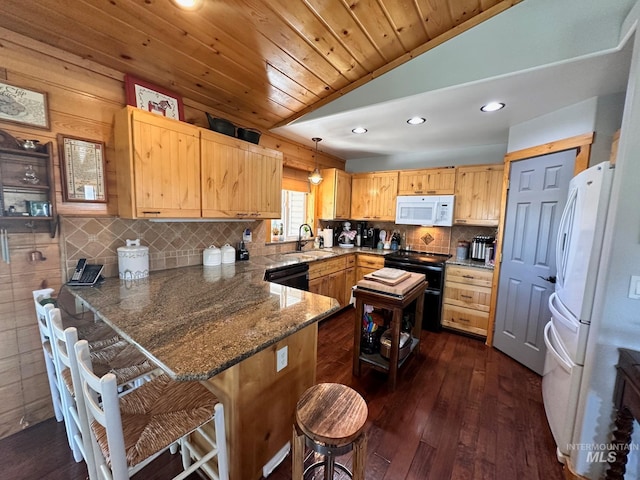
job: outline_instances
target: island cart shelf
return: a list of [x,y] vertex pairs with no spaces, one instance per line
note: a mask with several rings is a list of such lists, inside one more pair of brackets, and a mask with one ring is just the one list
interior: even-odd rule
[[[421,321],[423,313],[424,293],[426,286],[426,281],[422,281],[403,296],[390,295],[385,293],[361,288],[355,288],[354,293],[356,304],[354,331],[353,374],[359,376],[362,362],[374,368],[388,373],[390,389],[394,390],[396,386],[398,368],[403,365],[416,349],[419,349],[420,336],[422,328]],[[389,310],[393,313],[390,325],[392,331],[389,361],[378,353],[368,354],[362,352],[360,347],[362,328],[362,321],[365,304],[381,309]],[[410,352],[405,358],[399,361],[399,353],[400,333],[404,309],[415,301],[415,321],[411,333],[412,337],[411,341]]]

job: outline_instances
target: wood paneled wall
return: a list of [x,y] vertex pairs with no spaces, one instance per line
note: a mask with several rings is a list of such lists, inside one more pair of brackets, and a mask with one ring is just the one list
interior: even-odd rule
[[[124,73],[103,67],[88,59],[79,58],[4,29],[0,29],[0,78],[16,85],[47,92],[51,130],[41,130],[0,121],[0,127],[18,138],[37,139],[44,143],[51,141],[57,146],[57,134],[64,134],[104,142],[106,147],[108,204],[77,203],[64,203],[62,199],[61,176],[57,147],[54,153],[55,199],[58,214],[65,215],[94,216],[117,215],[117,193],[115,179],[113,129],[113,116],[125,106]],[[27,251],[33,247],[33,235],[11,235],[10,241],[13,263],[0,265],[0,438],[9,435],[29,424],[35,423],[51,416],[52,412],[42,353],[37,332],[31,291],[45,285],[58,289],[61,281],[61,255],[58,237],[50,240],[47,235],[37,235],[37,245],[46,255],[47,261],[34,265],[27,262]],[[308,171],[316,167],[313,149],[263,132],[260,144],[283,152],[285,166]],[[205,107],[185,97],[185,120],[206,128]],[[319,160],[321,167],[334,167],[344,169],[344,161],[321,153]],[[218,112],[210,111],[215,115],[223,116]]]

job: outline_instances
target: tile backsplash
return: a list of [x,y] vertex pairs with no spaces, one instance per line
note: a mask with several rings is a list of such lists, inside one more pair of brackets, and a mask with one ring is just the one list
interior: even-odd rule
[[[266,244],[266,221],[228,222],[153,222],[146,220],[129,220],[112,217],[61,217],[61,261],[68,279],[79,258],[86,258],[91,262],[105,265],[103,276],[118,277],[118,261],[117,248],[126,244],[126,240],[140,239],[140,244],[149,247],[149,266],[152,271],[202,264],[202,250],[210,245],[221,246],[228,243],[236,249],[245,229],[251,229],[253,242],[245,244],[251,256],[256,256],[293,251],[295,243]],[[410,249],[437,253],[454,254],[458,240],[470,240],[476,235],[495,235],[497,229],[488,227],[457,226],[451,227],[417,227],[388,223],[371,223],[374,228],[384,229],[390,234],[395,231],[405,236]],[[341,222],[322,222],[323,227],[343,228]]]
[[[409,249],[444,254],[455,254],[455,252],[458,241],[463,240],[471,241],[475,235],[496,235],[497,228],[493,227],[469,226],[437,227],[427,227],[404,225],[399,225],[389,222],[369,222],[367,226],[377,228],[384,229],[389,236],[394,232],[398,232],[404,240],[405,237]],[[336,231],[342,231],[342,224],[345,222],[325,222],[321,222],[323,227],[333,228]],[[357,222],[351,221],[351,228],[354,229]]]
[[118,261],[117,248],[126,244],[126,240],[140,239],[140,244],[149,247],[149,265],[151,271],[202,264],[202,250],[212,244],[218,247],[228,243],[236,249],[245,229],[249,228],[252,232],[253,242],[245,244],[251,255],[265,255],[294,249],[294,244],[265,245],[265,221],[227,222],[153,222],[146,220],[130,220],[108,217],[93,218],[75,217],[63,217],[61,224],[62,263],[68,277],[80,258],[87,258],[90,263],[99,263],[105,265],[103,275],[110,277],[118,277]]

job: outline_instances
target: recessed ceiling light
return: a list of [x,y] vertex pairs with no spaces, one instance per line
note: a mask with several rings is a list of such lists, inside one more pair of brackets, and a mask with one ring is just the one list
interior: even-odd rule
[[362,127],[357,127],[353,129],[352,128],[352,133],[357,134],[363,134],[367,132],[368,131],[366,128]]
[[407,123],[411,125],[418,125],[426,122],[426,119],[422,117],[416,117],[413,117],[407,120]]
[[480,110],[484,112],[493,112],[501,109],[505,107],[505,104],[500,102],[490,102],[481,107]]
[[195,10],[199,8],[202,4],[202,0],[172,0],[175,5],[182,9],[187,10]]

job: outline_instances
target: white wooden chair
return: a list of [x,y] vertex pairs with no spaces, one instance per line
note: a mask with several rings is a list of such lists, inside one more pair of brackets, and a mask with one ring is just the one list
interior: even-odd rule
[[61,315],[59,309],[47,306],[47,317],[51,329],[55,366],[62,384],[60,388],[66,428],[70,446],[76,461],[85,460],[90,480],[98,479],[90,438],[88,421],[83,399],[79,398],[76,403],[75,388],[80,385],[78,367],[73,347],[78,340],[78,333],[75,327],[63,328]]
[[[64,418],[70,447],[77,462],[85,460],[92,480],[97,478],[89,436],[88,422],[82,399],[75,398],[80,384],[78,375],[78,368],[73,347],[78,340],[78,330],[74,327],[64,327],[60,310],[48,304],[45,308],[47,323],[50,329],[54,364],[58,379]],[[104,373],[111,372],[116,376],[120,391],[137,386],[162,372],[132,346],[122,340],[117,343],[109,345],[101,349],[91,350],[90,355],[94,368]],[[91,454],[87,458],[87,451]],[[83,407],[78,406],[81,402]]]
[[[75,344],[81,388],[91,432],[91,438],[97,470],[100,478],[116,480],[128,479],[174,443],[180,442],[184,471],[173,479],[183,479],[201,467],[213,479],[228,480],[228,466],[223,406],[213,394],[198,382],[175,382],[164,374],[119,397],[115,375],[108,373],[101,377],[94,375],[87,341],[81,341]],[[197,431],[198,436],[210,444],[209,452],[200,455],[201,448],[196,448],[189,439],[189,435]],[[216,458],[217,471],[206,462]],[[214,439],[208,432],[211,426],[215,431]]]
[[50,288],[36,290],[32,292],[35,306],[36,316],[43,352],[52,401],[55,418],[60,423],[64,418],[58,381],[54,364],[53,353],[51,346],[50,339],[51,333],[47,323],[45,306],[42,302],[53,297],[54,289]]

